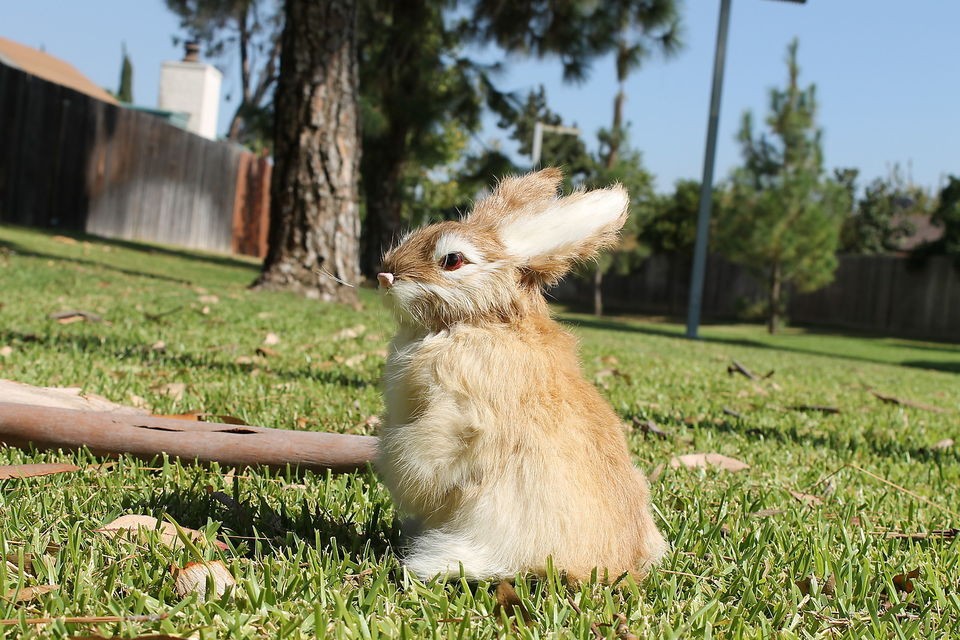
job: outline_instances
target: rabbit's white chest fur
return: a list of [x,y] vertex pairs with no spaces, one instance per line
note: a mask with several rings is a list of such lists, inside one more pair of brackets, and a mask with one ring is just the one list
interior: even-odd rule
[[449,387],[438,380],[437,369],[444,354],[448,354],[456,338],[447,331],[429,334],[402,329],[392,343],[385,371],[385,391],[386,419],[381,434],[381,454],[378,467],[401,510],[421,520],[437,513],[449,499],[451,492],[469,480],[470,470],[468,443],[476,427]]

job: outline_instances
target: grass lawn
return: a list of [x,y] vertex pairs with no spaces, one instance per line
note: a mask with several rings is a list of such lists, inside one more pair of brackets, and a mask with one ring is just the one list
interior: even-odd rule
[[[960,637],[960,447],[946,441],[960,438],[960,346],[789,331],[772,339],[755,326],[705,326],[702,342],[685,341],[680,326],[563,314],[582,342],[582,363],[626,422],[635,424],[628,437],[637,465],[649,471],[685,453],[720,453],[751,465],[747,470],[664,468],[652,485],[658,522],[673,547],[663,564],[641,583],[587,584],[571,590],[554,580],[518,579],[516,589],[531,620],[495,613],[494,584],[422,583],[405,574],[398,562],[399,529],[388,494],[371,472],[334,476],[195,466],[122,457],[111,463],[91,455],[0,450],[0,464],[71,462],[82,468],[76,473],[0,481],[0,616],[10,637],[128,637],[160,633],[203,638],[397,637],[668,638]],[[245,289],[258,270],[254,262],[145,245],[59,236],[0,225],[0,377],[41,386],[74,386],[163,414],[200,410],[279,428],[368,433],[381,406],[378,383],[392,326],[372,291],[362,291],[363,311]],[[112,538],[94,531],[122,514],[143,514],[176,521],[227,543],[169,547],[156,533],[137,539]],[[221,559],[239,583],[231,595],[204,601],[175,594],[170,567],[204,559]],[[48,315],[73,308],[95,313],[105,321],[60,324]],[[733,359],[759,375],[757,381],[726,373]],[[662,438],[641,428],[649,419],[667,434]],[[870,390],[902,400],[907,404],[882,403]],[[803,405],[832,406],[838,413],[797,409]],[[65,620],[110,615],[111,622]],[[280,340],[262,350],[270,333]]]

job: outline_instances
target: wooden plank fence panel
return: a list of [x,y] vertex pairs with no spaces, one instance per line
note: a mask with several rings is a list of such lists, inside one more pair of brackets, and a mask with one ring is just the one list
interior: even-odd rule
[[[242,157],[253,155],[234,145],[211,141],[180,129],[152,115],[109,104],[0,64],[0,221],[27,225],[81,230],[101,236],[160,243],[221,252],[234,251],[235,233],[250,234],[248,229],[236,227],[236,189]],[[239,222],[253,225],[256,238],[267,217],[269,201],[261,198],[243,204],[248,209]],[[258,196],[269,192],[263,184],[255,184],[253,190]],[[269,171],[260,171],[251,179],[269,179]]]
[[[936,256],[920,261],[894,256],[849,256],[840,256],[835,281],[825,288],[809,293],[790,292],[787,311],[790,322],[873,332],[888,335],[960,342],[960,264],[948,256]],[[679,317],[685,316],[688,292],[689,265],[679,259],[653,255],[628,276],[611,275],[604,278],[604,298],[607,309]],[[704,319],[736,319],[747,301],[764,300],[765,288],[746,269],[715,256],[708,259],[702,310]],[[592,284],[586,280],[570,278],[550,293],[558,300],[585,308],[592,306]]]

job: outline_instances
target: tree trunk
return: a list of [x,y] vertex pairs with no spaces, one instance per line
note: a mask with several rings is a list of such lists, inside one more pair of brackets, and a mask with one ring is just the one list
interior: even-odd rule
[[286,0],[279,78],[275,98],[274,166],[271,184],[271,215],[268,253],[259,279],[254,283],[257,288],[291,290],[316,299],[356,302],[356,290],[339,282],[329,275],[351,284],[358,283],[359,213],[357,188],[359,161],[358,83],[356,49],[356,0]]
[[782,281],[781,266],[779,262],[775,262],[771,267],[769,285],[768,333],[773,334],[777,333],[780,323],[780,316],[781,294]]
[[625,94],[622,81],[615,99],[614,104],[613,123],[610,138],[608,154],[606,160],[605,165],[607,169],[611,169],[617,162],[622,138],[623,118],[623,109],[625,101]]
[[402,177],[404,162],[402,156],[406,148],[404,142],[406,135],[405,131],[398,135],[391,135],[385,144],[372,144],[366,147],[366,156],[370,160],[363,165],[364,190],[366,209],[361,236],[361,272],[368,277],[375,278],[380,269],[383,255],[399,238],[402,224]]
[[603,271],[598,263],[595,267],[593,281],[593,293],[594,315],[598,317],[603,316],[602,286],[603,278]]

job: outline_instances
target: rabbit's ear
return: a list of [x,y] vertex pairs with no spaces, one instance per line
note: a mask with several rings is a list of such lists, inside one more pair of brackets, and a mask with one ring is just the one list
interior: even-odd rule
[[556,200],[562,183],[562,171],[557,168],[547,168],[542,170],[521,176],[512,176],[502,179],[490,195],[478,202],[469,216],[470,222],[483,226],[497,226],[525,209]]
[[626,221],[629,199],[626,191],[620,184],[609,188],[577,193],[554,201],[535,211],[504,221],[498,229],[500,237],[508,253],[524,260],[524,266],[536,284],[553,285],[576,263],[592,259],[602,250],[615,244],[618,232]]

